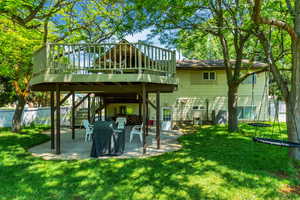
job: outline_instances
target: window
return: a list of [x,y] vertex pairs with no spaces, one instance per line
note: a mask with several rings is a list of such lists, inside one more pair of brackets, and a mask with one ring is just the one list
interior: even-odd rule
[[198,110],[199,108],[199,106],[193,106],[192,109],[194,110]]
[[163,121],[171,121],[172,116],[172,112],[170,108],[163,108]]
[[254,74],[249,76],[241,83],[244,84],[256,84],[256,74]]
[[237,113],[238,111],[238,119],[254,119],[256,107],[254,106],[241,106],[236,109],[238,109]]
[[216,73],[214,72],[203,72],[203,80],[216,80]]
[[192,109],[195,110],[205,110],[205,106],[193,106]]

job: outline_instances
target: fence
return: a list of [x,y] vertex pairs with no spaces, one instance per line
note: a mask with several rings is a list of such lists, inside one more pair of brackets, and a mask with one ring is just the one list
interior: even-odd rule
[[[22,125],[28,126],[29,125],[33,123],[35,124],[39,124],[50,125],[51,120],[50,115],[50,107],[43,107],[39,108],[25,108],[25,109],[22,116]],[[0,127],[11,127],[14,113],[14,109],[0,109]],[[61,107],[61,125],[64,126],[69,126],[70,124],[70,111],[71,111],[70,107]]]

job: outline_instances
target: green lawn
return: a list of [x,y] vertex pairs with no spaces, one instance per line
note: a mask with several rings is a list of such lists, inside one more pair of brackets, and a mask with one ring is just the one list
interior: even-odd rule
[[[105,160],[95,159],[76,161],[45,161],[31,156],[25,149],[49,139],[46,135],[39,134],[39,128],[25,130],[26,134],[14,134],[4,130],[0,131],[0,200],[22,199],[26,200],[35,199],[70,199],[74,200],[87,199],[195,199],[252,199],[296,199],[300,197],[292,193],[284,193],[279,190],[289,185],[299,184],[296,171],[287,161],[287,149],[268,145],[253,143],[248,135],[252,135],[255,129],[243,124],[241,133],[229,134],[224,127],[205,127],[195,133],[184,135],[179,139],[183,146],[181,150],[150,158],[142,159],[109,159]],[[272,128],[262,128],[257,131],[262,131],[266,134],[270,134]]]

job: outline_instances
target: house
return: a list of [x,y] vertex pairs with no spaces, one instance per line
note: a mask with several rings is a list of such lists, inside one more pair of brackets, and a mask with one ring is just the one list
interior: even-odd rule
[[[227,114],[227,86],[225,69],[222,60],[179,60],[176,64],[176,76],[178,80],[178,86],[174,92],[161,95],[161,120],[175,122],[190,122],[197,123],[205,121],[213,121],[226,122]],[[253,120],[268,120],[268,72],[261,73],[252,75],[242,82],[238,91],[238,119],[250,121]],[[139,105],[132,103],[111,104],[107,105],[107,117],[113,117],[119,114],[135,115],[139,115]],[[266,64],[257,62],[251,62],[247,60],[243,60],[243,72],[251,70],[257,71],[262,68],[266,68]],[[149,120],[155,120],[155,113],[151,106],[149,106]],[[149,98],[154,100],[154,96],[150,94]]]
[[[95,121],[95,116],[102,120],[106,120],[120,116],[126,116],[130,124],[143,123],[143,153],[146,153],[146,137],[150,121],[163,121],[169,124],[184,121],[195,122],[219,120],[226,117],[227,105],[227,88],[225,71],[222,61],[207,61],[185,60],[176,62],[175,51],[141,43],[131,43],[124,40],[118,43],[108,44],[48,44],[35,53],[33,60],[33,76],[31,82],[31,90],[35,91],[50,92],[51,116],[51,149],[55,149],[56,153],[60,155],[60,107],[70,96],[72,100],[71,117],[72,139],[75,139],[75,131],[76,111],[83,102],[88,101],[85,117],[90,121]],[[239,89],[239,118],[245,120],[252,120],[258,113],[267,114],[268,78],[266,73],[260,73],[246,79]],[[266,66],[265,64],[243,60],[243,72],[256,70]],[[160,149],[160,123],[156,123],[156,134],[157,148]],[[75,102],[75,93],[83,96],[79,101]],[[63,99],[60,94],[65,94]]]

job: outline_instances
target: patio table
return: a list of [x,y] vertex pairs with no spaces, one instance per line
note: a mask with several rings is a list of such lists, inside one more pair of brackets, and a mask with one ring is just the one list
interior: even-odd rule
[[108,156],[117,156],[123,154],[125,146],[125,130],[114,129],[115,125],[114,122],[110,121],[98,121],[94,123],[94,126],[92,139],[93,140],[91,152],[91,157]]

